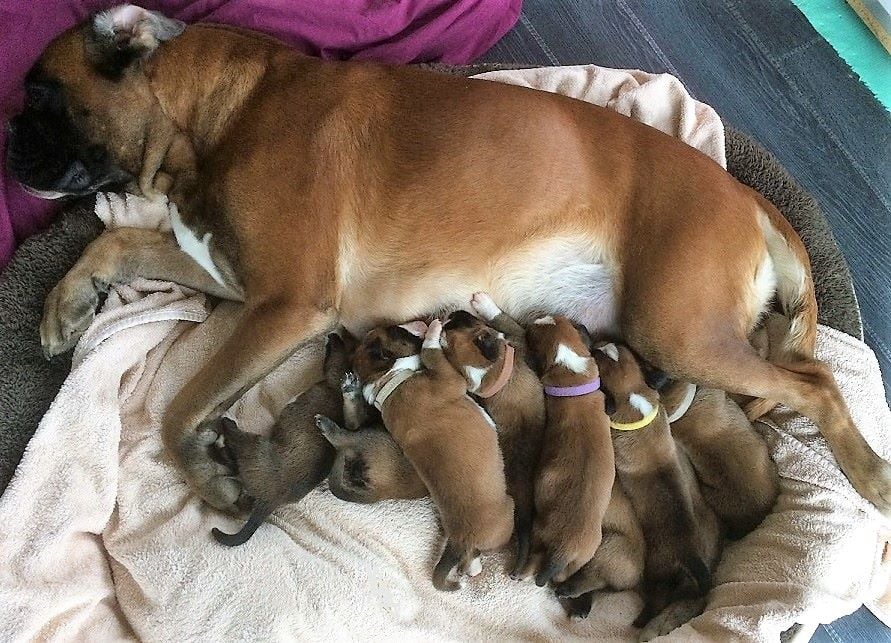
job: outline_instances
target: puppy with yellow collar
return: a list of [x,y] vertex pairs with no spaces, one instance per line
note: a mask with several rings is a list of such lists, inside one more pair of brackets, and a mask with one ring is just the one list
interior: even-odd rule
[[603,387],[610,398],[610,426],[613,431],[616,473],[639,519],[646,543],[646,556],[643,585],[644,608],[635,621],[635,626],[644,628],[644,638],[667,633],[701,611],[707,593],[711,587],[711,574],[720,556],[723,539],[722,527],[717,517],[702,497],[693,468],[678,448],[671,434],[667,412],[660,403],[659,393],[647,385],[641,365],[626,346],[602,342],[594,351]]
[[482,408],[467,395],[466,381],[444,357],[441,344],[442,323],[435,319],[426,330],[422,345],[420,336],[404,326],[378,327],[366,334],[354,355],[353,367],[356,374],[365,385],[365,399],[380,410],[384,424],[422,479],[438,509],[446,538],[445,549],[433,572],[433,585],[442,590],[453,590],[459,587],[457,575],[463,573],[473,574],[479,571],[478,556],[480,552],[499,548],[508,542],[513,532],[514,503],[507,493],[503,462],[494,423]]

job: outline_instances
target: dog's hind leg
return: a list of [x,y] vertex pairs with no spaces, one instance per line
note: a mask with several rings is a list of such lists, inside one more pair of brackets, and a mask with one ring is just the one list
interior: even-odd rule
[[128,282],[137,277],[175,282],[226,299],[241,300],[238,289],[223,286],[213,279],[199,264],[179,249],[172,235],[152,230],[133,228],[118,228],[103,233],[87,247],[76,264],[50,292],[45,302],[40,332],[44,353],[49,357],[64,352],[73,346],[94,318],[100,295],[106,293],[112,284]]
[[275,298],[267,301],[246,306],[233,332],[192,378],[183,387],[170,403],[163,420],[163,438],[167,450],[184,473],[188,482],[209,504],[220,509],[231,510],[240,493],[240,484],[226,467],[212,459],[209,448],[217,439],[216,419],[255,383],[302,346],[312,353],[315,349],[306,341],[329,330],[337,320],[333,310],[322,311],[314,307],[291,304],[288,298]]

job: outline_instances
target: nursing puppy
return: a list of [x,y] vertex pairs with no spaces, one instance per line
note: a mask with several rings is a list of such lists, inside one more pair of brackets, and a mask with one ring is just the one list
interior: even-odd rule
[[456,371],[444,356],[440,344],[442,325],[435,319],[427,330],[424,341],[399,326],[372,329],[363,339],[354,356],[354,371],[363,383],[366,400],[380,410],[384,424],[420,476],[437,506],[446,538],[445,549],[433,572],[433,585],[442,590],[453,590],[460,587],[454,575],[461,572],[474,573],[478,554],[483,551],[495,549],[507,543],[513,531],[513,500],[507,495],[503,463],[494,424],[482,408],[467,395],[465,378]]
[[242,431],[229,418],[222,418],[222,456],[232,463],[243,486],[243,494],[253,500],[253,508],[245,525],[236,534],[227,534],[216,528],[211,533],[220,544],[235,546],[245,543],[273,511],[281,505],[297,502],[320,483],[329,472],[334,456],[334,450],[317,429],[314,416],[319,413],[327,413],[342,419],[343,400],[341,392],[341,383],[348,368],[350,356],[347,342],[340,335],[333,333],[328,337],[324,367],[324,379],[312,386],[283,409],[268,437]]
[[527,340],[530,352],[537,365],[546,396],[547,419],[539,463],[535,477],[535,511],[531,555],[525,573],[535,573],[536,583],[540,586],[552,581],[561,582],[575,573],[592,558],[601,542],[603,520],[610,498],[615,475],[614,460],[608,418],[605,413],[603,393],[599,389],[598,367],[581,336],[567,317],[549,317],[538,318],[527,330]]
[[527,363],[525,329],[500,310],[488,294],[476,293],[471,302],[474,309],[485,321],[463,311],[452,312],[443,328],[443,351],[450,363],[465,377],[467,389],[490,415],[498,428],[498,439],[504,461],[508,492],[515,502],[515,528],[516,554],[511,577],[518,577],[522,572],[528,559],[534,509],[534,473],[538,460],[545,423],[545,404],[541,382]]
[[594,351],[604,390],[610,398],[616,473],[637,514],[646,543],[646,560],[643,586],[644,608],[635,621],[636,627],[643,627],[642,638],[649,638],[654,632],[667,633],[699,612],[704,605],[704,597],[711,587],[711,573],[719,558],[723,537],[719,521],[700,493],[693,468],[677,447],[670,431],[667,414],[661,406],[658,392],[647,385],[643,371],[634,355],[624,346],[606,342]]
[[758,526],[772,509],[779,491],[777,466],[770,457],[766,443],[756,431],[741,408],[724,392],[679,382],[669,382],[660,392],[663,405],[669,415],[672,435],[694,468],[704,500],[727,528],[727,536],[733,539],[740,538]]

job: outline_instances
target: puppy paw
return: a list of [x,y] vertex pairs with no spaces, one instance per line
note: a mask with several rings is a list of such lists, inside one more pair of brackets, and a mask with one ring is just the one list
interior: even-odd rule
[[427,328],[422,347],[425,348],[441,348],[442,322],[438,319],[434,319]]
[[356,374],[348,370],[344,375],[341,382],[341,390],[344,397],[353,398],[353,399],[362,397],[362,386],[361,382]]
[[645,625],[638,637],[638,641],[648,641],[670,633],[693,618],[701,614],[705,606],[705,598],[683,599],[672,603]]
[[471,299],[471,304],[476,313],[480,315],[485,321],[491,321],[502,312],[489,295],[483,292],[476,292]]
[[64,352],[73,347],[94,318],[99,299],[99,295],[91,278],[79,276],[75,273],[70,273],[51,290],[45,302],[43,316],[40,326],[40,336],[44,354],[47,359]]

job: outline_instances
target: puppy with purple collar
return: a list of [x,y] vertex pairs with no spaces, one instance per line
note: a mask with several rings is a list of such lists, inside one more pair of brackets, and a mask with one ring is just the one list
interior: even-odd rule
[[479,552],[498,549],[509,541],[513,531],[514,502],[507,493],[503,462],[494,423],[482,408],[468,396],[465,378],[446,360],[440,342],[443,324],[435,319],[427,330],[423,342],[404,327],[394,326],[373,329],[364,337],[354,356],[353,369],[363,383],[366,400],[379,409],[385,426],[422,479],[437,507],[446,537],[446,547],[432,574],[434,586],[442,590],[453,590],[460,587],[455,574],[477,572]]
[[527,330],[527,340],[530,351],[539,368],[539,375],[545,389],[547,418],[538,469],[535,478],[535,514],[531,556],[525,574],[534,573],[537,585],[542,586],[552,581],[559,583],[571,576],[592,559],[601,542],[603,521],[610,498],[615,476],[613,449],[597,365],[579,332],[567,317],[550,316],[537,319]]

